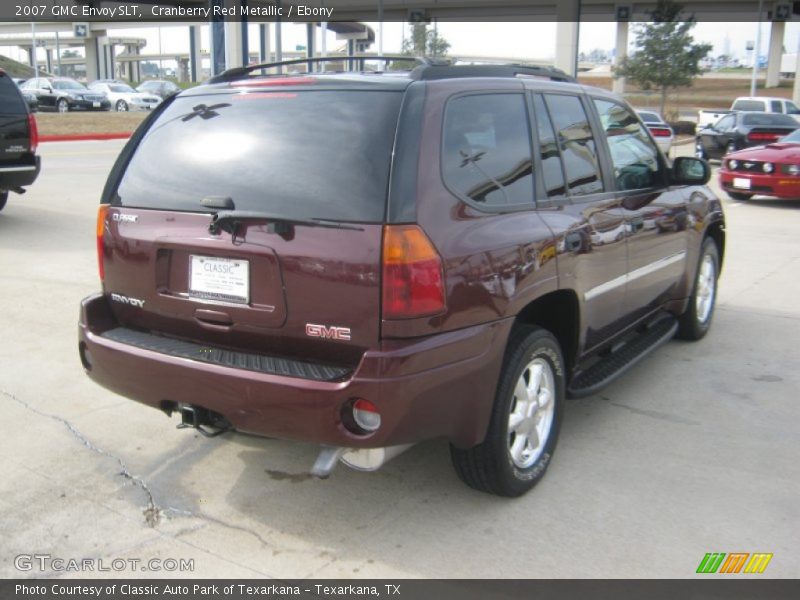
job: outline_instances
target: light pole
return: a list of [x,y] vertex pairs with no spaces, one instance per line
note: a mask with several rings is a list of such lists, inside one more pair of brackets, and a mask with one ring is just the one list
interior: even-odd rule
[[32,38],[31,55],[31,61],[33,69],[33,77],[36,78],[38,77],[38,68],[36,56],[36,48],[37,44],[36,37],[35,23],[33,20],[31,23],[31,34]]
[[761,20],[763,5],[763,0],[759,0],[757,19],[757,28],[754,52],[754,59],[751,82],[750,93],[751,97],[756,95],[757,74],[758,70],[759,56],[761,41]]

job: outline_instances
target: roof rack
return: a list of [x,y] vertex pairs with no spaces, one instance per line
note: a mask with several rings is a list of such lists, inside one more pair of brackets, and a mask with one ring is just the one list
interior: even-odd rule
[[433,64],[425,64],[418,66],[412,70],[411,77],[415,79],[428,80],[473,77],[495,77],[506,78],[524,76],[549,79],[553,81],[576,83],[576,79],[559,69],[552,67],[517,64],[457,64],[437,62]]
[[[434,80],[471,77],[497,77],[501,78],[524,77],[544,78],[554,81],[576,83],[576,79],[563,71],[553,67],[519,64],[456,64],[447,59],[402,55],[363,55],[333,56],[295,59],[277,62],[262,63],[229,69],[209,79],[207,83],[217,83],[231,81],[247,76],[256,71],[293,65],[344,62],[349,64],[349,70],[355,70],[355,65],[367,61],[384,61],[386,70],[390,62],[412,62],[417,65],[410,71],[410,78],[418,80]],[[284,76],[286,74],[278,73],[271,76]]]
[[229,69],[209,79],[207,83],[219,83],[234,80],[248,75],[256,71],[271,68],[279,68],[292,65],[338,62],[348,62],[352,64],[365,61],[383,61],[387,66],[391,62],[413,62],[421,66],[430,66],[440,64],[450,64],[440,59],[403,55],[344,55],[342,56],[335,56],[304,58],[275,62],[254,64],[243,67],[237,67]]

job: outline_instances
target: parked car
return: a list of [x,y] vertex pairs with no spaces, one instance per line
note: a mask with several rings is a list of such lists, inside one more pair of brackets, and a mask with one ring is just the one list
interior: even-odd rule
[[773,142],[797,129],[800,125],[792,116],[772,113],[742,112],[727,115],[714,124],[699,131],[696,136],[695,155],[701,158],[719,159],[726,155],[741,149]]
[[756,194],[785,199],[800,199],[800,128],[777,142],[738,151],[727,155],[722,162],[719,172],[720,185],[730,197],[736,200],[747,200]]
[[698,129],[714,123],[726,115],[735,112],[762,112],[792,115],[795,119],[800,121],[800,110],[795,103],[784,98],[774,97],[745,96],[736,98],[732,104],[730,110],[714,109],[706,109],[698,111]]
[[98,79],[91,82],[88,87],[97,83],[112,83],[123,84],[127,85],[127,82],[123,80],[119,79]]
[[116,111],[121,112],[132,110],[150,110],[154,108],[161,102],[161,98],[155,94],[138,92],[126,84],[122,83],[106,82],[99,81],[90,84],[89,89],[95,91],[104,93]]
[[73,110],[98,110],[105,111],[110,110],[111,104],[104,94],[87,89],[84,85],[73,79],[61,77],[45,78],[40,78],[27,79],[22,85],[22,90],[31,92],[37,96],[39,109],[56,110],[63,113]]
[[739,97],[732,102],[731,111],[762,112],[792,115],[796,120],[800,118],[800,110],[795,103],[788,99],[776,97]]
[[[339,459],[355,468],[372,471],[415,442],[440,437],[449,440],[455,471],[471,487],[508,497],[523,494],[543,477],[554,452],[566,396],[592,395],[650,351],[678,335],[691,340],[703,337],[711,324],[725,237],[721,203],[707,186],[709,164],[695,157],[678,157],[670,167],[633,110],[621,98],[601,89],[581,86],[558,70],[508,65],[455,65],[426,63],[405,74],[256,75],[257,67],[233,70],[161,102],[123,148],[105,187],[97,219],[98,268],[103,289],[81,303],[78,352],[87,375],[110,390],[180,418],[182,424],[212,436],[232,429],[321,446],[312,474],[327,477]],[[665,218],[664,228],[643,224]],[[609,145],[627,148],[615,156]]]
[[25,193],[24,187],[31,185],[37,178],[40,170],[40,157],[36,154],[38,145],[38,132],[35,117],[31,113],[19,88],[4,71],[0,68],[0,211],[6,206],[10,192]]
[[672,128],[658,112],[642,109],[637,109],[636,112],[648,128],[653,136],[658,145],[666,155],[668,155],[674,140],[674,133]]
[[181,88],[174,83],[168,80],[149,80],[144,82],[136,88],[136,91],[143,93],[158,95],[162,100],[181,91]]

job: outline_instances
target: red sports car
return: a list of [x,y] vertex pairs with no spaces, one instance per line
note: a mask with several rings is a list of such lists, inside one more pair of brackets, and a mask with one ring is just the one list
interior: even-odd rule
[[736,200],[747,200],[756,195],[762,195],[790,199],[800,199],[800,128],[794,132],[773,143],[729,153],[722,159],[719,174],[720,185],[730,197]]

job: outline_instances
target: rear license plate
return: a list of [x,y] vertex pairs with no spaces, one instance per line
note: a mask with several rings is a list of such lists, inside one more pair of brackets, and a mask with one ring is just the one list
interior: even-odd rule
[[96,101],[92,103],[94,108],[99,108],[101,105],[102,104],[98,101]]
[[249,303],[249,264],[246,260],[199,256],[191,255],[189,290],[190,296],[205,299],[239,303]]
[[750,179],[744,178],[735,177],[733,180],[733,187],[737,188],[746,189],[750,189],[751,183]]

